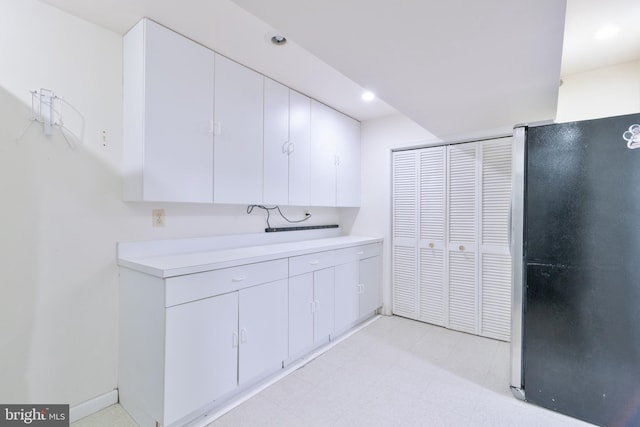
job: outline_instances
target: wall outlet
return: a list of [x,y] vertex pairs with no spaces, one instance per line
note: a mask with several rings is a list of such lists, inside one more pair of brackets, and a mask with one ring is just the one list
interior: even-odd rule
[[165,210],[163,209],[153,209],[152,212],[152,226],[155,227],[164,227],[165,225]]

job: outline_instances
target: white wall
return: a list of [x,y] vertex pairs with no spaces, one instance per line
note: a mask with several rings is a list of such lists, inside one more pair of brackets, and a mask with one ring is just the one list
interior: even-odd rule
[[[383,294],[384,312],[389,315],[391,308],[391,150],[400,147],[420,146],[440,142],[437,138],[411,121],[401,116],[375,120],[363,123],[362,132],[362,181],[363,185],[362,206],[355,219],[352,229],[353,234],[380,236],[384,237],[383,282]],[[640,61],[634,62],[563,77],[564,83],[560,89],[556,122],[561,122],[640,112]],[[510,133],[511,128],[501,128],[454,136],[446,141],[470,140],[506,134]]]
[[361,207],[352,228],[352,234],[384,237],[383,250],[383,312],[391,315],[391,150],[395,148],[441,142],[436,137],[404,116],[393,116],[362,123],[362,146],[361,150],[362,162],[362,190]]
[[[117,274],[115,247],[118,240],[141,240],[210,235],[260,232],[265,226],[263,213],[245,214],[245,206],[222,206],[183,204],[122,203],[121,198],[122,106],[122,37],[33,0],[0,0],[0,195],[2,199],[0,221],[0,403],[69,403],[73,406],[117,387]],[[384,310],[390,313],[390,194],[391,148],[438,141],[433,135],[400,115],[362,124],[362,209],[311,208],[313,224],[340,223],[342,228],[357,234],[384,237]],[[43,136],[41,125],[33,122],[19,142],[15,139],[29,122],[31,99],[29,91],[50,88],[75,108],[84,119],[83,141],[71,149],[58,129],[51,138]],[[558,117],[566,117],[584,104],[579,84],[612,90],[611,81],[594,71],[590,76],[567,76],[561,92]],[[637,63],[615,74],[628,76],[626,83],[606,104],[609,112],[623,103],[638,112]],[[166,208],[166,228],[151,228],[151,209]],[[66,108],[63,118],[72,129],[79,130],[79,115]],[[287,208],[285,213],[295,216],[303,214],[303,208]],[[605,95],[596,95],[601,106]],[[590,102],[594,110],[598,103]]]
[[[184,204],[123,203],[121,199],[122,111],[122,37],[64,13],[36,0],[0,0],[0,195],[2,199],[0,216],[0,403],[67,403],[75,405],[113,390],[117,385],[117,289],[116,242],[122,240],[143,240],[210,235],[261,232],[265,227],[264,214],[257,210],[250,216],[245,213],[246,206],[221,206]],[[41,123],[33,123],[19,142],[15,139],[29,122],[31,103],[30,90],[51,89],[75,108],[84,119],[84,138],[74,149],[69,146],[58,128],[50,138],[43,135]],[[311,208],[312,224],[338,223],[344,220],[341,209]],[[157,207],[166,209],[166,228],[151,228],[151,210]],[[79,133],[81,119],[72,109],[65,108],[62,118],[68,126]],[[303,214],[305,208],[288,208],[283,211],[294,217]],[[272,225],[283,225],[275,219]]]
[[560,86],[556,122],[564,122],[590,119],[628,114],[640,112],[640,61],[626,63],[585,72],[564,76],[561,88]]

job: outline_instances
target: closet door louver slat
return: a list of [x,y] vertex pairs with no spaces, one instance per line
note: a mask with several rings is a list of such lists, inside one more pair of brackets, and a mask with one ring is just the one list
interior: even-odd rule
[[444,250],[446,210],[446,146],[421,149],[420,156],[420,224],[419,263],[419,320],[439,325],[446,326],[446,317],[445,302],[446,296],[445,281]]
[[393,209],[392,213],[393,235],[393,255],[392,281],[393,295],[392,310],[394,314],[415,319],[417,315],[417,214],[418,207],[417,200],[418,184],[417,180],[418,166],[417,153],[413,151],[406,151],[393,153]]
[[415,248],[408,247],[394,246],[393,263],[394,261],[393,288],[393,313],[400,316],[416,319],[416,303],[417,299],[416,284],[416,253]]
[[511,300],[511,260],[508,255],[490,254],[482,254],[482,296],[481,335],[507,341],[510,339],[510,320],[511,314],[510,310]]
[[480,284],[480,334],[485,336],[502,340],[510,341],[511,289],[511,258],[509,252],[509,224],[511,188],[512,138],[506,138],[501,140],[482,144],[482,190],[481,213]]
[[458,252],[449,252],[449,326],[453,329],[465,332],[473,333],[477,333],[477,301],[476,297],[477,287],[475,258],[475,254],[466,254]]
[[450,328],[471,333],[478,333],[477,322],[478,305],[477,276],[477,196],[478,192],[477,159],[478,143],[473,143],[449,146],[448,224],[449,230],[447,251],[448,257],[449,297],[448,306]]
[[442,326],[446,326],[445,298],[444,261],[444,254],[442,249],[436,249],[420,248],[420,285],[419,289],[420,295],[419,320]]
[[394,238],[416,239],[416,234],[417,207],[416,205],[417,183],[417,165],[415,152],[402,152],[394,154],[393,185],[393,228]]
[[396,152],[393,159],[393,273],[393,313],[453,329],[506,341],[510,339],[511,293],[511,258],[509,252],[509,225],[511,186],[512,137]]

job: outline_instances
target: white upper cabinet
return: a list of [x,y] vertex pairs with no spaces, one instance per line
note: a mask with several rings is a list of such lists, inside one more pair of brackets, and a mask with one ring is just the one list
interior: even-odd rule
[[289,162],[289,205],[306,206],[310,205],[310,195],[309,191],[310,179],[310,173],[309,169],[310,161],[311,127],[311,99],[295,91],[289,90],[290,100],[289,140],[290,144],[288,152]]
[[360,123],[316,101],[312,101],[311,109],[310,204],[317,206],[359,206],[360,202]]
[[337,131],[336,120],[336,111],[316,101],[312,101],[311,106],[311,144],[310,153],[311,157],[310,168],[310,205],[319,206],[336,206],[336,135]]
[[310,99],[303,95],[290,89],[285,86],[265,77],[264,98],[264,203],[305,206],[309,205],[309,158],[310,136]]
[[216,53],[215,58],[216,70],[215,74],[214,165],[214,203],[251,204],[262,202],[263,162],[263,76]]
[[339,124],[338,129],[338,137],[336,149],[337,163],[337,206],[354,207],[360,206],[361,184],[361,180],[360,173],[361,169],[360,160],[360,123],[357,121],[345,115],[338,113],[337,120]]
[[266,204],[305,206],[360,206],[360,123],[335,110],[311,99],[150,20],[144,18],[124,36],[123,61],[124,90],[123,199],[129,201],[186,202],[236,204]]
[[125,35],[123,50],[124,93],[123,196],[127,201],[212,202],[213,188],[213,138],[211,126],[213,114],[214,80],[214,52],[148,19],[144,19]]
[[269,204],[288,204],[289,196],[289,119],[290,115],[289,100],[289,88],[265,77],[264,86],[264,179],[263,202]]

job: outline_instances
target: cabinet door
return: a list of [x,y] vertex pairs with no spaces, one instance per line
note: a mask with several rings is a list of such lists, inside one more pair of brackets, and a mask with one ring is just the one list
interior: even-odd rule
[[263,76],[216,53],[215,58],[215,130],[214,153],[214,203],[236,203],[241,204],[262,203],[263,159]]
[[237,343],[238,293],[231,293],[168,308],[166,312],[165,373],[165,424],[168,425],[194,411],[199,409],[231,391],[237,386],[237,374],[238,352]]
[[314,288],[314,344],[321,343],[328,340],[329,336],[334,332],[334,268],[328,268],[313,272]]
[[263,193],[264,203],[277,205],[282,204],[286,205],[289,201],[289,158],[290,144],[289,131],[290,121],[289,88],[265,77],[264,96],[264,188]]
[[311,127],[311,100],[307,97],[290,89],[290,103],[289,138],[291,145],[289,151],[289,205],[302,206],[308,206],[310,203],[309,193],[310,177],[310,161]]
[[359,305],[359,318],[372,313],[382,305],[381,296],[382,283],[381,256],[370,257],[359,261],[359,282],[360,286]]
[[422,149],[419,153],[420,170],[419,175],[419,205],[420,209],[418,230],[419,234],[419,279],[418,283],[419,301],[419,320],[439,325],[446,326],[447,311],[445,263],[445,229],[446,207],[446,146]]
[[337,206],[360,206],[361,186],[360,142],[360,123],[357,121],[345,115],[339,114],[336,116],[338,133],[337,138],[337,181],[336,185],[337,197]]
[[393,152],[393,197],[392,224],[393,228],[392,279],[393,296],[392,309],[394,314],[414,319],[417,318],[417,240],[418,206],[418,159],[415,151]]
[[477,178],[477,143],[449,146],[449,175],[448,186],[449,192],[448,215],[449,220],[448,235],[448,250],[449,302],[448,306],[449,314],[449,328],[476,334],[478,333],[477,249],[477,215],[476,211],[478,203]]
[[359,304],[359,283],[359,261],[353,261],[348,263],[339,265],[335,267],[335,326],[336,332],[342,332],[358,320],[360,311]]
[[185,202],[212,202],[213,192],[213,136],[209,128],[213,117],[214,77],[214,53],[202,46],[145,18],[124,37],[124,160],[124,199],[130,200]]
[[483,142],[481,146],[482,187],[480,213],[481,217],[480,274],[480,334],[489,337],[509,341],[511,326],[511,258],[509,250],[509,239],[511,188],[512,138],[505,138],[500,140]]
[[336,118],[337,112],[326,106],[316,101],[311,101],[311,136],[310,159],[310,205],[319,206],[336,206],[336,143],[338,131]]
[[240,342],[239,365],[238,373],[240,386],[244,385],[273,370],[277,369],[287,357],[288,349],[288,284],[287,279],[277,281],[239,291],[239,326]]
[[300,355],[304,350],[309,349],[313,345],[314,329],[314,310],[315,312],[313,285],[313,272],[289,278],[289,357],[294,357]]

